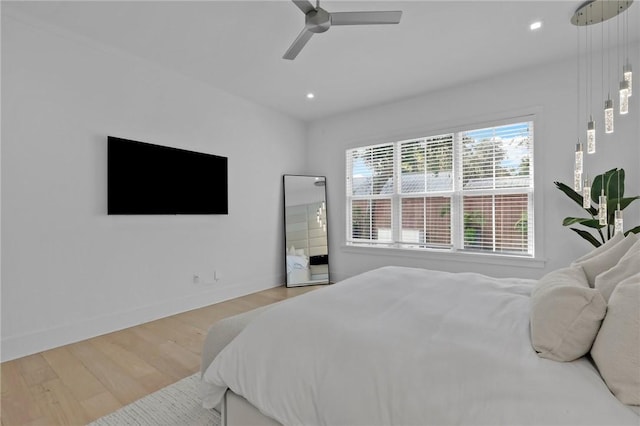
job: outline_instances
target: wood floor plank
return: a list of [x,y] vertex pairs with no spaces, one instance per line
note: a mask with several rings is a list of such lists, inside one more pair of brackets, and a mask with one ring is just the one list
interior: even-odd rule
[[270,293],[255,293],[244,296],[238,299],[238,302],[248,303],[252,306],[258,305],[262,306],[280,301],[286,299],[286,296],[279,292],[277,293],[274,292]]
[[140,377],[137,379],[140,384],[145,387],[149,393],[151,393],[161,389],[178,381],[170,376],[159,371]]
[[188,370],[188,375],[195,373],[200,367],[200,363],[201,359],[200,355],[195,354],[189,351],[172,341],[168,341],[160,345],[160,348],[166,356],[172,358],[178,364],[179,364]]
[[90,340],[90,343],[116,363],[132,377],[137,378],[151,374],[157,371],[155,368],[138,356],[122,347],[110,341],[105,337],[98,337]]
[[245,312],[249,309],[245,306],[227,301],[219,304],[197,309],[180,314],[176,317],[180,320],[202,329],[207,330],[216,322],[224,318]]
[[176,365],[174,361],[164,356],[157,346],[152,345],[147,341],[139,337],[134,328],[130,329],[122,330],[116,333],[112,333],[109,338],[114,342],[126,348],[145,360],[148,363],[158,370],[169,376],[176,381],[189,375],[189,371],[183,367]]
[[0,393],[3,394],[8,393],[10,390],[19,389],[21,386],[26,388],[26,382],[22,376],[20,368],[19,359],[15,360],[9,361],[2,363],[0,368],[1,372],[0,377]]
[[132,331],[143,340],[149,343],[149,345],[157,348],[159,356],[172,363],[172,369],[177,373],[178,377],[185,377],[195,372],[193,366],[199,366],[200,357],[175,343],[174,341],[167,339],[143,326]]
[[80,425],[85,424],[89,421],[89,417],[71,391],[60,379],[55,379],[31,387],[30,389],[40,409],[44,415],[52,424],[75,425]]
[[202,346],[206,332],[201,329],[182,322],[174,318],[170,317],[145,324],[146,328],[163,337],[176,343],[191,352],[199,355],[202,350]]
[[55,372],[47,362],[42,355],[43,354],[37,354],[31,355],[18,360],[21,372],[28,386],[39,384],[59,377]]
[[31,395],[27,395],[16,393],[5,393],[0,399],[0,403],[3,407],[2,414],[3,423],[7,425],[16,425],[25,424],[41,416],[41,412],[37,406],[33,404]]
[[119,366],[108,357],[97,349],[88,341],[85,341],[69,345],[69,349],[103,385],[119,401],[124,404],[132,402],[146,395],[146,391],[134,378],[130,376]]
[[23,426],[49,426],[53,423],[46,417],[41,417],[39,418],[24,424]]
[[42,354],[45,359],[65,385],[73,392],[75,397],[80,401],[104,392],[107,390],[101,382],[83,365],[81,361],[70,352],[68,346],[64,346],[43,352]]
[[89,422],[115,411],[123,406],[111,393],[107,391],[93,396],[80,402],[81,405],[89,418]]
[[2,420],[5,425],[18,425],[27,423],[43,416],[41,411],[38,405],[32,403],[32,395],[26,382],[21,373],[19,360],[15,360],[6,362],[2,364],[1,389],[0,403],[2,407]]

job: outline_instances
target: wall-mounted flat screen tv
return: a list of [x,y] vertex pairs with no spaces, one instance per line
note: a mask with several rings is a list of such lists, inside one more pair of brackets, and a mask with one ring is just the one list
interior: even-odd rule
[[158,215],[167,214],[177,215],[228,214],[228,182],[227,157],[162,146],[108,136],[108,215]]

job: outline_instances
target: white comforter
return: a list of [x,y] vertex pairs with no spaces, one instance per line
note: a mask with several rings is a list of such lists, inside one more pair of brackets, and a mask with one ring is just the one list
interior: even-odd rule
[[204,407],[214,407],[228,388],[243,396],[265,414],[286,425],[443,425],[447,424],[528,425],[574,424],[579,425],[639,425],[640,418],[611,394],[591,363],[585,358],[569,363],[561,363],[539,358],[531,347],[529,331],[529,295],[534,281],[518,279],[497,279],[470,273],[455,274],[411,268],[386,267],[354,277],[332,286],[291,299],[265,312],[242,331],[215,359],[204,375],[206,391]]

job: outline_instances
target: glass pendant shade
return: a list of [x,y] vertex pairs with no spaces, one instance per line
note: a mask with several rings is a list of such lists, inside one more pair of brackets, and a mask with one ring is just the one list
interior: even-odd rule
[[588,121],[587,126],[587,153],[592,154],[596,152],[596,141],[595,126],[595,122],[591,116],[589,123]]
[[604,189],[602,189],[601,194],[599,197],[599,205],[598,214],[599,224],[602,225],[607,225],[607,198],[605,194],[604,193]]
[[614,129],[614,120],[613,105],[613,101],[609,98],[605,101],[604,110],[605,133],[613,133]]
[[575,171],[582,175],[583,172],[583,148],[582,143],[577,143],[576,145],[575,158]]
[[615,212],[614,231],[614,235],[618,234],[619,232],[623,232],[623,216],[620,207],[619,203]]
[[585,178],[583,183],[582,190],[583,202],[582,204],[583,208],[587,209],[591,207],[591,185],[588,178]]
[[631,65],[627,63],[627,64],[623,66],[623,75],[624,79],[628,84],[628,96],[632,96],[632,72]]
[[583,153],[582,144],[578,142],[576,145],[575,157],[574,172],[574,189],[577,193],[582,191],[582,184],[583,162]]
[[620,82],[620,87],[619,92],[620,96],[619,107],[619,112],[622,116],[628,113],[629,103],[629,88],[628,90],[629,85],[627,81],[624,80]]

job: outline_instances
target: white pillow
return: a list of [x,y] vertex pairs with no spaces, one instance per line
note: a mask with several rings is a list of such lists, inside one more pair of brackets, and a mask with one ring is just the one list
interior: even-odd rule
[[539,356],[557,361],[572,361],[589,352],[606,312],[606,303],[599,291],[589,287],[585,274],[580,266],[573,266],[549,273],[542,278],[532,292],[530,322],[532,344]]
[[640,240],[634,244],[614,267],[596,276],[595,283],[595,288],[599,290],[607,301],[617,285],[629,277],[640,273]]
[[581,257],[575,260],[573,263],[576,264],[591,258],[609,249],[624,239],[624,233],[616,233],[614,236],[603,244]]
[[596,338],[591,351],[592,357],[605,382],[613,394],[624,404],[635,405],[640,405],[640,273],[628,278],[616,286],[609,301],[608,311]]
[[606,250],[584,260],[572,262],[572,265],[578,265],[582,266],[590,286],[594,287],[596,276],[616,265],[629,249],[637,240],[636,234],[631,233],[626,237]]

